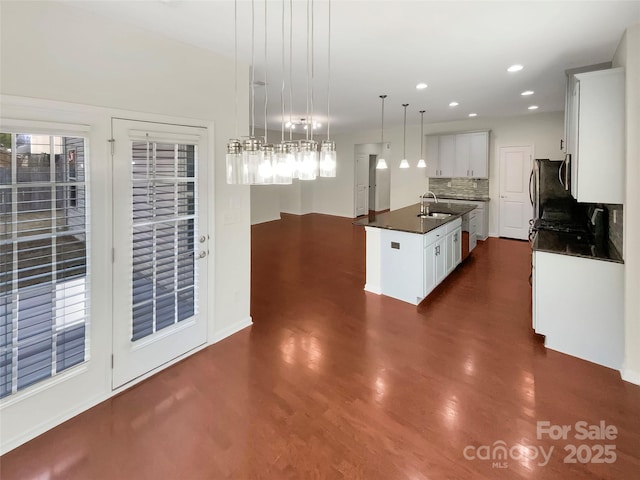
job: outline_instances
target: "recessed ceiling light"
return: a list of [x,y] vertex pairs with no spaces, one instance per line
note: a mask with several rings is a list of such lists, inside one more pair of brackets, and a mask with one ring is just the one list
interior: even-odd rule
[[534,94],[535,92],[531,90],[526,90],[521,93],[522,96],[528,96]]
[[527,108],[530,110],[535,110],[539,108],[537,105],[532,105]]
[[517,72],[523,69],[524,68],[523,66],[518,64],[515,64],[508,67],[507,71],[510,72]]
[[416,89],[420,90],[425,89],[429,86],[425,83],[419,83],[416,85]]
[[469,113],[468,116],[471,117],[476,117],[477,115],[477,113]]
[[449,106],[452,107],[458,106],[459,104],[460,103],[454,101],[450,103]]

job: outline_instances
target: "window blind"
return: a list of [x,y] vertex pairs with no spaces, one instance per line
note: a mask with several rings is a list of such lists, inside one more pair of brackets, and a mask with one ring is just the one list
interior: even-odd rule
[[88,359],[89,286],[87,213],[88,209],[85,176],[85,142],[84,138],[34,134],[0,133],[0,399],[57,374]]
[[193,145],[178,143],[164,143],[147,140],[132,142],[132,217],[133,223],[132,246],[132,341],[139,340],[193,316],[196,310],[195,281],[196,277],[195,248],[196,228],[195,163],[197,148]]

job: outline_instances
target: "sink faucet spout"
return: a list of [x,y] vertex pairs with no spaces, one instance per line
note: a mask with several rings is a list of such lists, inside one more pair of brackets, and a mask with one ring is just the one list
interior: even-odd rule
[[423,215],[428,215],[429,213],[429,208],[428,204],[426,204],[425,200],[428,195],[432,195],[436,204],[438,203],[438,200],[436,196],[432,191],[428,191],[420,196],[420,214]]

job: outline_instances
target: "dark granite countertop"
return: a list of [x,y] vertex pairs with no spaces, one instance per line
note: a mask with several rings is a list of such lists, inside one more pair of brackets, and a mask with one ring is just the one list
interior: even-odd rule
[[380,214],[373,214],[355,221],[353,225],[360,225],[402,231],[419,234],[425,234],[477,208],[477,206],[472,204],[455,204],[441,202],[437,203],[429,203],[430,212],[450,213],[452,215],[445,219],[423,218],[417,217],[420,210],[420,204],[416,204],[396,210],[387,212]]
[[541,230],[536,233],[532,250],[566,255],[582,257],[618,263],[624,263],[622,257],[613,245],[608,239],[598,241],[590,234],[563,233],[551,231]]
[[473,196],[451,195],[438,195],[437,198],[440,199],[466,200],[472,201],[476,201],[489,202],[490,198],[489,197],[477,196]]

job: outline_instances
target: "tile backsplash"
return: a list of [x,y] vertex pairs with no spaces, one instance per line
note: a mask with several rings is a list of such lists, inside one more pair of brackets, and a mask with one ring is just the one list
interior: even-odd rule
[[[606,204],[606,208],[608,213],[608,234],[610,240],[621,256],[623,255],[623,226],[624,222],[623,213],[623,205]],[[614,224],[614,214],[616,222]]]
[[[449,196],[472,197],[489,197],[489,179],[459,178],[429,178],[429,189],[437,195]],[[474,182],[476,186],[474,189]]]

